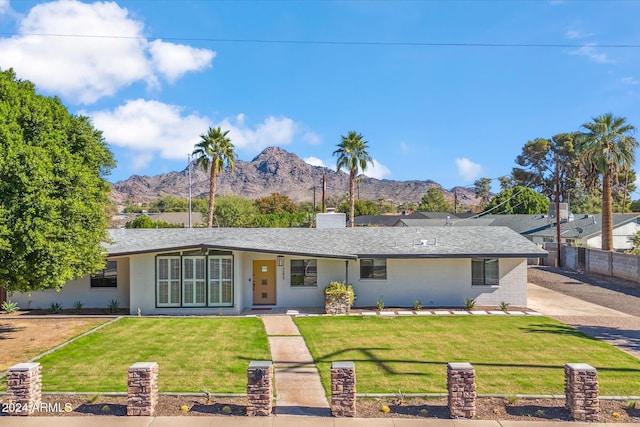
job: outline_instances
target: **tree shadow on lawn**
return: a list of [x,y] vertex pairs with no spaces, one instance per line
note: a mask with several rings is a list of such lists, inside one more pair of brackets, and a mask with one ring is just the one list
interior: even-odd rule
[[640,330],[634,330],[611,327],[584,325],[586,326],[578,326],[578,328],[582,333],[599,340],[603,340],[614,344],[620,348],[636,352],[640,352]]
[[538,333],[555,334],[563,336],[571,336],[579,338],[594,341],[598,339],[588,335],[572,326],[564,324],[531,324],[530,326],[524,327],[519,327],[520,330],[526,333]]
[[18,328],[7,323],[0,323],[0,340],[4,340],[13,339],[15,338],[8,335],[11,335],[9,334],[16,333],[25,329],[26,328],[22,327]]

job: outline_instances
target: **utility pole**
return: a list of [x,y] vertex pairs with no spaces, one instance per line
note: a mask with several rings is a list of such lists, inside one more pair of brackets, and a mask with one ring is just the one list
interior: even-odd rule
[[322,211],[320,212],[324,213],[325,211],[326,205],[325,207],[326,191],[326,169],[323,170],[322,183]]
[[192,187],[191,166],[192,154],[187,154],[188,160],[188,177],[189,195],[188,206],[189,214],[188,225],[189,223],[189,228],[192,228]]
[[560,209],[560,184],[559,173],[560,171],[558,155],[556,152],[555,157],[555,185],[556,189],[555,194],[556,225],[557,256],[557,267],[561,267],[561,250],[560,246],[561,236]]
[[458,188],[454,187],[454,214],[457,214],[458,198],[457,193],[457,189]]

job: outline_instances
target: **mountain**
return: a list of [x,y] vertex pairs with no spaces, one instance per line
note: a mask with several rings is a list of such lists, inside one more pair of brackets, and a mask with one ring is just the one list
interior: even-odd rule
[[[217,194],[235,194],[254,199],[276,192],[287,195],[295,202],[312,201],[315,187],[317,204],[321,204],[322,176],[326,172],[326,197],[339,197],[348,192],[349,185],[348,174],[322,167],[309,165],[296,155],[278,147],[268,147],[250,162],[237,160],[234,174],[226,170],[219,175]],[[380,180],[363,175],[357,191],[360,199],[369,200],[384,199],[395,203],[418,202],[427,192],[429,188],[436,187],[442,190],[448,200],[454,200],[453,191],[457,191],[458,200],[461,205],[469,207],[477,203],[472,189],[460,187],[448,190],[431,180],[422,181],[418,180],[406,181]],[[182,197],[188,197],[188,168],[180,172],[171,172],[150,177],[135,175],[126,180],[117,182],[112,185],[112,198],[118,205],[128,202],[148,202],[162,196],[172,195]],[[192,165],[192,196],[208,196],[208,173]]]

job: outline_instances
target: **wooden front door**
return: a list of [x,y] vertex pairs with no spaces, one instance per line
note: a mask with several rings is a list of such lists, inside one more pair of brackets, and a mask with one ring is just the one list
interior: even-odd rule
[[253,260],[253,305],[270,305],[276,303],[276,264],[275,260]]

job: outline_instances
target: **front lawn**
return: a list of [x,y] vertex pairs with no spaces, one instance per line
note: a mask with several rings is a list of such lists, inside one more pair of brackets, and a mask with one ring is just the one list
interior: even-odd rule
[[471,362],[476,369],[478,394],[564,394],[564,364],[568,362],[588,363],[598,369],[601,395],[637,395],[640,360],[598,340],[593,339],[566,325],[551,319],[542,317],[489,316],[407,317],[388,318],[348,316],[296,318],[295,322],[303,335],[320,371],[325,390],[330,390],[330,365],[332,361],[355,361],[358,393],[394,393],[400,390],[405,393],[446,393],[446,362]]
[[127,368],[135,362],[159,362],[159,391],[193,392],[246,393],[246,369],[251,360],[271,360],[266,334],[262,322],[255,318],[124,318],[61,349],[39,360],[43,368],[43,390],[48,392],[57,391],[95,392],[127,391]]

